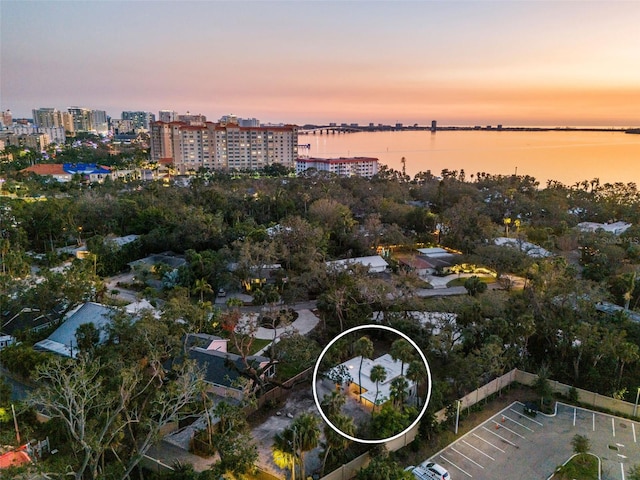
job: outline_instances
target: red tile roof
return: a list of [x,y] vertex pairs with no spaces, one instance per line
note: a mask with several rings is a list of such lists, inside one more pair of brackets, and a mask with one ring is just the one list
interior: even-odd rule
[[8,452],[0,456],[0,469],[6,468],[14,466],[19,466],[24,464],[31,463],[31,459],[25,451],[19,450],[15,451]]
[[63,168],[63,164],[37,164],[22,170],[22,172],[34,173],[38,175],[69,175]]

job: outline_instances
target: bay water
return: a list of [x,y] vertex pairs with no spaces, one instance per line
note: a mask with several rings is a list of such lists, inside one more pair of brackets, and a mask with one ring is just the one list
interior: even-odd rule
[[399,171],[403,169],[402,160],[404,156],[406,173],[412,177],[418,172],[430,170],[432,174],[439,175],[443,169],[464,171],[468,182],[479,172],[507,175],[515,174],[534,176],[540,183],[540,187],[545,188],[547,180],[557,180],[568,186],[586,180],[599,179],[600,183],[634,182],[640,186],[640,135],[614,131],[553,130],[547,131],[513,131],[492,129],[494,130],[441,130],[434,132],[418,130],[309,134],[300,135],[298,143],[310,146],[299,150],[299,154],[322,158],[351,157],[377,157],[380,163]]

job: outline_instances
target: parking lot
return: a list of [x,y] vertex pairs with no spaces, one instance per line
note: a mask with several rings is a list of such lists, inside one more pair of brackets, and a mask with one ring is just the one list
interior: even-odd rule
[[535,417],[524,414],[523,403],[516,401],[451,444],[424,462],[433,461],[447,468],[453,480],[468,479],[521,479],[540,480],[548,478],[558,466],[564,463],[573,453],[571,441],[575,434],[585,435],[591,442],[590,452],[600,457],[602,464],[602,480],[625,480],[630,467],[640,462],[640,446],[637,441],[640,434],[640,424],[626,419],[558,403],[554,415],[549,416],[538,413]]

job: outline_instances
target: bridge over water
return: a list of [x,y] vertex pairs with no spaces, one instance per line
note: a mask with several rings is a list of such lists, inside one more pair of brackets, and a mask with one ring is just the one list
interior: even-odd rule
[[343,126],[314,126],[316,127],[300,128],[298,131],[299,134],[331,134],[352,133],[366,131],[367,129],[363,127]]

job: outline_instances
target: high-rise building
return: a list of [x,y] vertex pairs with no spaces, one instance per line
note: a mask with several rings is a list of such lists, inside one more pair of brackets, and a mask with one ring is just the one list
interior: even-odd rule
[[[164,159],[173,159],[173,154],[172,131],[171,124],[174,122],[167,122],[159,121],[151,123],[150,136],[151,156],[151,160],[155,162],[159,162]],[[160,116],[162,116],[162,112],[160,112]]]
[[91,131],[96,133],[100,135],[106,135],[109,130],[108,118],[106,112],[102,110],[91,110]]
[[231,123],[235,123],[242,127],[260,127],[260,122],[258,119],[254,118],[245,119],[237,117],[236,115],[230,114],[229,115],[225,115],[220,118],[219,123],[227,124]]
[[112,131],[116,134],[131,134],[135,133],[136,128],[133,120],[123,119],[112,119],[111,123],[111,127]]
[[168,110],[160,110],[159,113],[158,121],[168,123],[173,122],[177,120],[177,112]]
[[246,119],[241,119],[243,118],[239,119],[239,125],[242,127],[260,127],[260,123],[258,119],[254,118]]
[[61,112],[54,108],[41,108],[37,109],[33,109],[32,112],[33,118],[33,122],[36,127],[48,128],[52,128],[62,127],[62,117]]
[[190,125],[203,125],[207,122],[206,116],[199,114],[195,115],[188,112],[184,115],[178,115],[176,121],[186,123]]
[[9,110],[7,110],[3,112],[0,112],[0,122],[3,126],[7,127],[11,125],[13,121],[12,112]]
[[42,150],[50,143],[48,135],[43,133],[19,134],[11,132],[0,134],[0,138],[6,143],[4,145],[22,147],[38,151]]
[[133,128],[136,129],[150,130],[151,123],[155,121],[155,116],[152,112],[136,111],[123,111],[121,115],[121,120],[129,120],[133,122]]
[[50,143],[64,144],[66,139],[66,134],[64,129],[62,126],[54,127],[48,127],[29,125],[19,125],[17,124],[10,127],[14,134],[21,135],[46,134],[48,139],[46,144]]
[[[106,135],[108,132],[108,118],[106,112],[103,110],[93,110],[81,107],[69,107],[68,111],[72,118],[72,124],[73,128],[71,131],[78,133],[79,132],[93,133],[102,135]],[[65,130],[67,130],[67,126],[65,124]]]
[[242,127],[236,121],[225,123],[205,122],[201,124],[190,124],[183,122],[154,122],[151,127],[151,154],[153,162],[170,159],[180,174],[186,174],[204,168],[211,170],[230,169],[255,170],[274,163],[280,163],[293,169],[297,155],[298,130],[295,125],[252,127]]
[[92,130],[91,117],[91,110],[86,108],[78,107],[69,107],[68,112],[72,118],[73,132],[89,132]]
[[73,116],[68,112],[61,112],[62,126],[63,126],[65,131],[67,135],[74,136],[75,134],[75,129],[74,125]]

